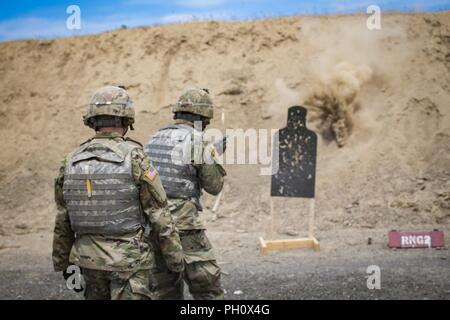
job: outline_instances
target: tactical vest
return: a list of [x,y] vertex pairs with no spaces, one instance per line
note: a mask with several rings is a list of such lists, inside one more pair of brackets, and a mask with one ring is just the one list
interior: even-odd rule
[[193,160],[192,147],[192,139],[194,132],[194,128],[187,125],[170,125],[159,130],[149,141],[145,146],[145,150],[159,174],[168,198],[182,198],[191,199],[200,206],[199,199],[201,190],[197,174],[197,170],[192,164]]
[[145,220],[141,210],[139,198],[139,191],[133,179],[131,155],[132,150],[139,146],[129,141],[117,142],[111,139],[95,139],[84,144],[69,157],[64,176],[63,195],[68,211],[72,230],[78,234],[119,235],[137,231],[145,225]]

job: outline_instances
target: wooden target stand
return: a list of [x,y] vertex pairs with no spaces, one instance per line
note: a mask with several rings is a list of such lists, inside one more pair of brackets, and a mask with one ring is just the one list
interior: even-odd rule
[[[262,236],[259,239],[261,247],[261,254],[265,255],[269,252],[274,250],[291,249],[310,248],[316,251],[320,251],[320,244],[318,240],[314,237],[315,213],[315,199],[309,199],[309,210],[308,233],[308,237],[304,238],[288,239],[272,240],[264,240]],[[270,197],[270,208],[271,230],[270,235],[272,239],[273,239],[275,234],[273,221],[274,203],[273,197]]]
[[[315,213],[315,176],[317,152],[317,135],[306,127],[306,117],[307,111],[304,107],[298,106],[293,106],[288,109],[288,117],[287,126],[278,131],[278,139],[274,139],[275,143],[273,147],[272,155],[278,152],[279,158],[272,158],[272,165],[276,164],[277,169],[275,173],[272,171],[270,199],[270,237],[274,240],[265,240],[261,237],[259,238],[261,246],[261,254],[264,255],[271,251],[275,250],[305,248],[310,248],[316,251],[320,250],[320,245],[318,240],[314,237]],[[274,219],[274,197],[289,197],[309,199],[308,237],[304,238],[275,240]]]

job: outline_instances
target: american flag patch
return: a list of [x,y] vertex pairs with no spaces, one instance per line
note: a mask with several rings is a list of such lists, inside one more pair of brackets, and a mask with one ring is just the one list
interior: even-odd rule
[[148,179],[149,178],[152,182],[158,173],[157,170],[153,167],[149,168],[146,172],[145,175]]

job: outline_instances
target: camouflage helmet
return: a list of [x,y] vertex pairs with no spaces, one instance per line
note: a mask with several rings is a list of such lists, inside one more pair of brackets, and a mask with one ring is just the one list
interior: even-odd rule
[[202,116],[210,119],[213,118],[213,103],[211,98],[207,89],[189,89],[181,95],[177,102],[173,107],[173,113],[180,112],[186,112]]
[[90,127],[94,127],[95,118],[101,116],[111,116],[123,118],[126,118],[126,124],[130,126],[134,123],[135,113],[132,101],[126,90],[121,87],[113,86],[104,86],[95,92],[95,93],[90,100],[87,110],[87,112],[83,117],[84,124]]

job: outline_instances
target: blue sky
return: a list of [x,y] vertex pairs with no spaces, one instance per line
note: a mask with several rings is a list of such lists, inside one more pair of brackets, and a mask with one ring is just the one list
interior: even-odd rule
[[[116,29],[123,25],[132,27],[199,20],[213,20],[248,19],[292,15],[305,15],[362,12],[370,5],[378,5],[382,11],[433,11],[450,10],[450,0],[401,0],[397,1],[375,0],[350,1],[346,0],[200,0],[104,0],[93,1],[83,0],[79,1],[73,0],[64,1],[52,0],[30,1],[30,0],[3,1],[0,10],[0,41],[17,39],[40,38],[47,38],[96,33]],[[69,16],[66,12],[66,8],[71,5],[78,5],[81,11],[81,30],[69,30],[66,26],[66,21]]]

